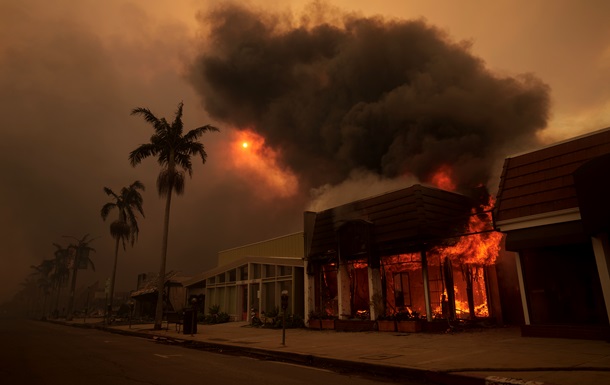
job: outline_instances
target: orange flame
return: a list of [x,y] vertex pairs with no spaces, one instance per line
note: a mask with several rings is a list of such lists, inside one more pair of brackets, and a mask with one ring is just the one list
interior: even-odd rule
[[499,253],[502,234],[493,230],[491,211],[494,201],[491,195],[488,203],[479,209],[473,208],[466,229],[468,235],[460,237],[456,244],[449,246],[436,247],[434,251],[442,255],[447,255],[451,259],[461,264],[489,265],[494,264]]

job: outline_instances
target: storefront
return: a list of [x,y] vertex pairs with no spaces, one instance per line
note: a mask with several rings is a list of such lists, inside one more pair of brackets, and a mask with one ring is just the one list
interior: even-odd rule
[[610,128],[506,159],[502,174],[496,209],[496,226],[507,235],[505,248],[517,252],[517,268],[524,316],[523,335],[605,339],[610,338],[609,316],[610,304],[610,286],[608,233],[610,229],[610,182],[606,174],[610,167]]

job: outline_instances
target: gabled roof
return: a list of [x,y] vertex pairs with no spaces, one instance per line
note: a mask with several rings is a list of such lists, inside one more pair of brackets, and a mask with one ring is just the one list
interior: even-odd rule
[[[143,295],[157,292],[158,279],[159,275],[157,274],[155,277],[150,279],[145,282],[141,288],[131,293],[131,297],[135,297]],[[172,284],[176,285],[183,286],[184,282],[189,280],[193,277],[179,275],[180,273],[176,271],[170,271],[165,274],[165,285]]]
[[578,215],[578,201],[575,188],[573,174],[576,169],[588,161],[598,156],[610,153],[610,128],[598,131],[527,153],[507,158],[504,163],[496,205],[496,222],[500,225],[523,218],[543,216],[550,213],[567,213],[574,212]]
[[467,221],[473,204],[471,199],[463,195],[417,184],[407,188],[360,200],[316,213],[308,259],[313,259],[336,255],[338,242],[337,232],[346,222],[370,224],[371,241],[378,253],[406,252],[405,248],[414,247],[419,248],[427,242],[455,234],[455,230]]

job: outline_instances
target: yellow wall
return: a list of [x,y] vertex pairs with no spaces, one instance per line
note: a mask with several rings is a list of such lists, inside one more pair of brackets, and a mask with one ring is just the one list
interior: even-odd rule
[[222,251],[218,253],[218,267],[248,256],[271,257],[275,257],[280,256],[286,258],[302,259],[304,256],[304,247],[303,232],[292,234],[268,240],[239,247]]

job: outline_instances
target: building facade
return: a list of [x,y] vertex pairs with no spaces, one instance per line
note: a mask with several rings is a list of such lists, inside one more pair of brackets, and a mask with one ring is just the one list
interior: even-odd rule
[[289,297],[287,313],[303,317],[304,305],[303,233],[299,232],[284,236],[219,252],[217,267],[198,275],[184,284],[188,287],[189,297],[200,296],[204,298],[203,312],[207,314],[211,306],[219,306],[220,311],[228,313],[234,321],[249,321],[252,315],[261,316],[265,313],[272,312],[281,306],[281,293],[286,290]]
[[608,240],[610,229],[610,180],[607,175],[610,168],[610,128],[609,128],[533,151],[510,157],[505,160],[500,183],[495,214],[496,227],[506,234],[506,249],[516,252],[516,262],[524,316],[523,335],[610,339],[610,248]]
[[306,212],[304,218],[306,274],[306,313],[333,316],[340,320],[376,320],[388,315],[407,313],[430,323],[436,319],[454,320],[498,316],[501,312],[494,265],[502,235],[492,230],[491,213],[480,203],[490,196],[479,196],[483,190],[473,191],[472,197],[421,185],[416,186],[353,202],[320,212]]

